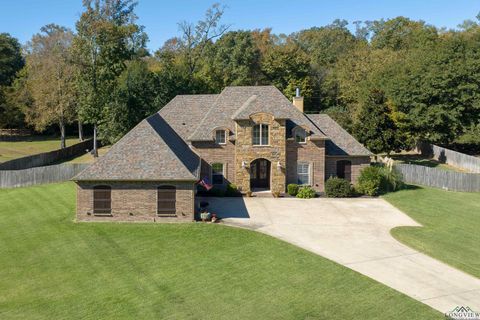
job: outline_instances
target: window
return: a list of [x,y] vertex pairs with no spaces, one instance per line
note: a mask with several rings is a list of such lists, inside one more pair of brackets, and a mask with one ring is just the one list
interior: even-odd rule
[[253,145],[268,145],[269,143],[269,126],[266,124],[258,124],[253,127],[253,132],[252,136],[253,140]]
[[348,181],[351,181],[351,161],[347,160],[339,160],[341,161],[337,161],[337,177],[345,179]]
[[305,129],[301,128],[297,128],[295,131],[295,141],[298,143],[306,143],[306,139],[307,133]]
[[215,163],[211,165],[212,171],[212,184],[216,185],[220,185],[223,184],[224,180],[224,165],[221,163]]
[[297,183],[300,185],[308,185],[310,184],[309,163],[299,163],[301,162],[297,163]]
[[216,130],[215,137],[215,142],[219,144],[226,144],[226,131],[224,130]]
[[110,214],[111,212],[111,187],[109,186],[95,186],[93,189],[94,206],[93,207],[94,214]]
[[160,186],[157,190],[157,215],[162,216],[176,216],[176,188],[173,186]]

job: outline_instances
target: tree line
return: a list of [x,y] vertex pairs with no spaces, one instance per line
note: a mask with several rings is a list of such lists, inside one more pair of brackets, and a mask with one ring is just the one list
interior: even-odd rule
[[148,38],[135,13],[136,2],[132,0],[83,0],[84,10],[76,24],[75,31],[53,24],[46,25],[23,47],[7,33],[0,34],[0,128],[29,126],[40,132],[53,125],[58,126],[64,146],[65,126],[77,122],[81,133],[83,124],[89,124],[103,141],[113,144],[142,119],[157,111],[177,94],[217,93],[228,85],[275,85],[289,98],[294,97],[296,87],[301,89],[307,112],[324,112],[329,114],[373,152],[388,152],[410,148],[419,140],[445,145],[461,144],[480,145],[480,29],[478,22],[467,20],[455,30],[447,30],[403,17],[385,20],[354,22],[354,32],[350,31],[347,21],[337,19],[329,25],[302,30],[288,35],[272,33],[271,29],[234,30],[222,23],[223,5],[215,4],[206,11],[204,18],[196,23],[179,22],[179,35],[168,40],[154,53],[146,49]]

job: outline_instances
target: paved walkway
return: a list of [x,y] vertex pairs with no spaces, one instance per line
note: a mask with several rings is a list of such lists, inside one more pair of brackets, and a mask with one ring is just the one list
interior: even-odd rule
[[480,313],[480,280],[410,248],[395,240],[390,234],[390,230],[397,226],[420,226],[415,221],[382,199],[329,199],[323,198],[307,200],[292,198],[275,199],[271,198],[207,198],[212,212],[216,212],[226,224],[248,228],[271,235],[325,257],[376,280],[432,307],[444,313],[452,310],[457,306],[467,306]]

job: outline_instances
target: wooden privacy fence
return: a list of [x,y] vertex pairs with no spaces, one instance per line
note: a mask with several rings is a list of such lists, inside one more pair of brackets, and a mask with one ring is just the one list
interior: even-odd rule
[[0,170],[19,170],[48,165],[57,162],[77,156],[85,154],[87,149],[90,150],[93,148],[93,141],[94,140],[90,139],[62,149],[55,150],[50,152],[41,153],[16,159],[0,163]]
[[32,131],[28,129],[0,129],[0,141],[19,141],[23,139],[23,138],[32,134]]
[[70,179],[86,168],[90,164],[59,164],[50,166],[38,167],[21,170],[0,170],[0,188],[10,188],[57,182],[66,181]]
[[420,143],[417,147],[422,154],[431,157],[436,160],[440,162],[448,164],[460,168],[465,169],[471,172],[476,173],[480,173],[480,158],[475,157],[448,149],[436,145],[425,143]]
[[474,173],[464,173],[440,169],[417,165],[407,164],[395,164],[395,167],[402,173],[404,181],[408,183],[440,188],[453,191],[474,192],[480,192],[480,174]]

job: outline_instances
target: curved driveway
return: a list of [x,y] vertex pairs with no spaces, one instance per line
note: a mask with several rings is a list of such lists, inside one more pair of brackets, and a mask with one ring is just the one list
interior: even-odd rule
[[252,229],[276,237],[325,257],[376,280],[432,307],[444,313],[452,310],[457,306],[467,306],[480,313],[480,280],[474,277],[408,247],[395,240],[390,234],[391,229],[398,226],[420,226],[417,222],[382,199],[333,199],[321,198],[306,200],[291,198],[208,198],[211,210],[223,218],[225,224]]

